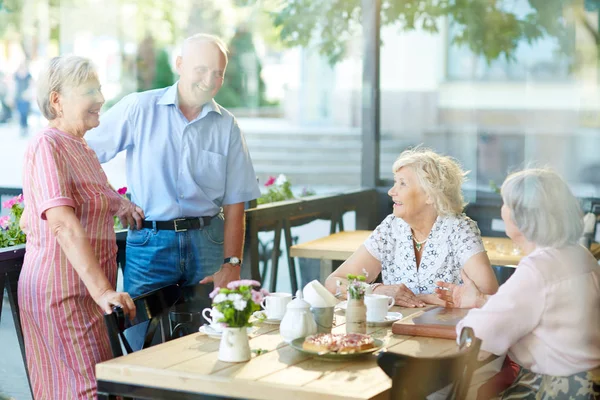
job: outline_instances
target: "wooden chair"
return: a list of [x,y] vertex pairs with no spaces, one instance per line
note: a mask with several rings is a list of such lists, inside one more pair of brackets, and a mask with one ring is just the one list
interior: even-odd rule
[[[104,315],[112,352],[114,357],[122,356],[144,348],[150,347],[153,343],[154,338],[158,327],[161,327],[161,342],[167,341],[170,337],[169,331],[164,329],[162,325],[162,319],[166,314],[177,302],[181,296],[182,292],[179,286],[174,284],[153,291],[134,298],[133,300],[136,306],[136,316],[132,322],[124,314],[122,308],[118,307],[113,307],[113,313]],[[141,342],[141,346],[132,344],[132,342]],[[148,326],[144,329],[141,328],[144,323]]]
[[466,327],[462,331],[460,337],[459,353],[450,356],[435,358],[420,358],[389,352],[378,354],[378,365],[392,379],[391,400],[421,399],[451,384],[447,399],[465,399],[473,373],[477,365],[477,358],[481,343],[475,336],[471,328]]
[[492,268],[497,279],[499,285],[501,285],[505,283],[512,275],[515,272],[516,268],[512,266],[503,266],[493,265]]

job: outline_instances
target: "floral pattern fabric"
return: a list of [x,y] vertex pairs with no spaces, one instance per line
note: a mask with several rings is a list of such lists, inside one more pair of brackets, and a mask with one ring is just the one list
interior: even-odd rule
[[364,244],[370,254],[380,261],[382,265],[382,280],[385,285],[404,284],[416,294],[433,294],[437,281],[443,281],[458,284],[462,283],[460,271],[466,262],[474,255],[485,251],[479,230],[475,221],[462,214],[454,216],[438,216],[424,245],[420,264],[417,268],[411,228],[405,221],[391,214],[377,227]]
[[586,371],[565,377],[537,374],[522,367],[514,383],[501,394],[501,399],[506,400],[526,399],[537,400],[549,400],[570,399],[577,400],[600,399],[600,367],[592,371]]

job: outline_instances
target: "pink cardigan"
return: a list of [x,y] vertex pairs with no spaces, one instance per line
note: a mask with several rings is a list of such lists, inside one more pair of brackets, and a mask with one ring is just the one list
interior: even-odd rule
[[470,326],[482,341],[482,350],[499,355],[507,352],[512,359],[520,365],[536,373],[558,376],[567,376],[600,366],[600,266],[590,253],[583,246],[575,245],[562,248],[538,248],[522,259],[513,275],[487,302],[481,309],[472,309],[457,326],[457,333],[465,326]]

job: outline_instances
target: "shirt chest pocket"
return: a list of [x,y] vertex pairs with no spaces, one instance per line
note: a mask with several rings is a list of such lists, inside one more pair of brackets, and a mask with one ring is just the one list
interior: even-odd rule
[[197,157],[193,174],[195,182],[202,188],[208,189],[218,195],[222,195],[225,185],[227,161],[225,156],[217,153],[204,150],[198,150]]

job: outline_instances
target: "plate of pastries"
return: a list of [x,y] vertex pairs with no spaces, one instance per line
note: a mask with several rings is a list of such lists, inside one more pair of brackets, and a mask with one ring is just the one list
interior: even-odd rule
[[375,352],[383,347],[383,342],[368,335],[356,333],[345,334],[337,333],[319,333],[308,337],[295,339],[290,344],[293,348],[304,353],[331,359],[343,359],[352,358]]

